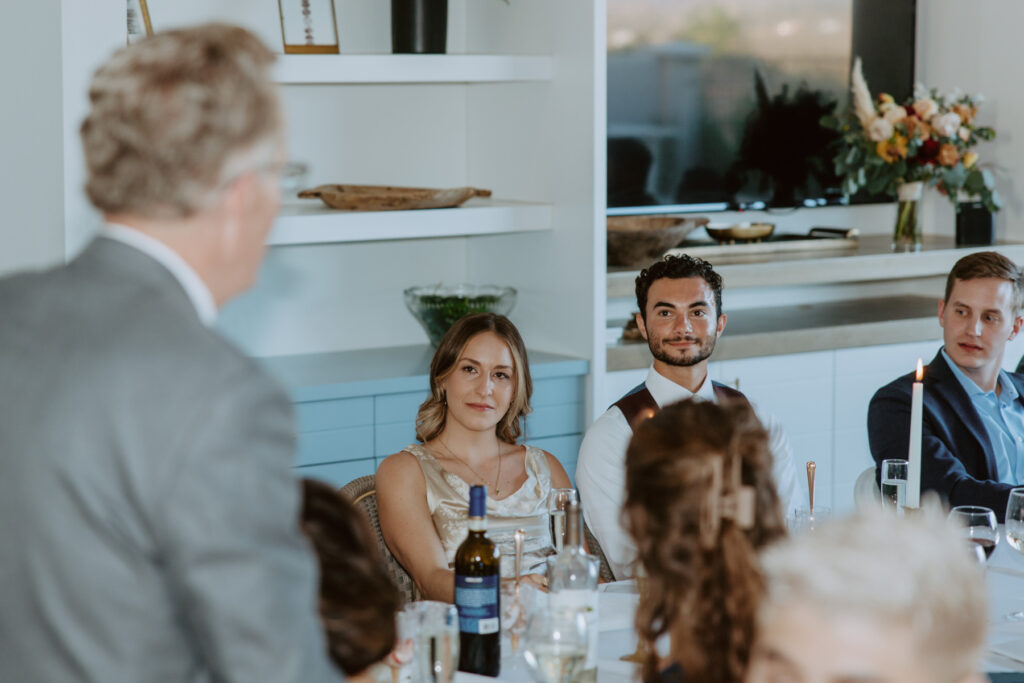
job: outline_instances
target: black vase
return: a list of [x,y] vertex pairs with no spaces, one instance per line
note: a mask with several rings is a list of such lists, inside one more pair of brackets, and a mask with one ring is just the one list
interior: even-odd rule
[[959,202],[956,207],[956,223],[955,242],[957,246],[979,246],[992,245],[994,241],[994,228],[992,215],[981,202]]
[[447,18],[447,0],[391,0],[392,53],[429,53],[440,54],[446,52]]

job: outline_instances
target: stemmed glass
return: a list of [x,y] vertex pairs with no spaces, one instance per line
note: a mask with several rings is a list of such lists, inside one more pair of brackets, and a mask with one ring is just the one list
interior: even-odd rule
[[953,508],[950,514],[950,518],[958,522],[963,528],[965,537],[971,544],[972,550],[980,563],[984,564],[994,551],[999,539],[999,535],[996,516],[992,510],[986,507],[974,506],[958,506]]
[[528,623],[524,641],[524,658],[537,683],[568,683],[575,680],[582,669],[586,656],[588,640],[587,624],[583,611],[576,609],[548,609],[537,610]]
[[[1010,491],[1005,520],[1005,536],[1008,543],[1015,551],[1024,554],[1024,488],[1015,488]],[[1006,615],[1006,621],[1024,621],[1024,611],[1016,611]]]
[[578,492],[572,488],[554,488],[549,491],[548,502],[548,508],[553,546],[557,552],[561,552],[564,544],[565,534],[565,509],[571,502],[579,503]]

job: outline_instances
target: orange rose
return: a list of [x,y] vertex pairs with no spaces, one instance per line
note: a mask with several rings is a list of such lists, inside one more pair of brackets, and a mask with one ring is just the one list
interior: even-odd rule
[[952,144],[946,143],[941,145],[936,158],[938,163],[944,166],[954,166],[959,160],[959,155],[956,146]]
[[907,117],[904,122],[906,124],[908,137],[913,138],[920,138],[922,141],[930,138],[932,131],[931,126],[926,122],[914,117]]
[[898,159],[906,157],[907,151],[907,138],[896,133],[890,140],[878,142],[876,146],[876,154],[889,164],[895,163]]
[[963,163],[965,167],[969,169],[974,166],[977,161],[978,157],[977,153],[973,151],[969,151],[965,153],[963,159]]
[[973,109],[964,104],[955,104],[952,109],[960,118],[963,123],[969,123],[976,112],[976,109]]

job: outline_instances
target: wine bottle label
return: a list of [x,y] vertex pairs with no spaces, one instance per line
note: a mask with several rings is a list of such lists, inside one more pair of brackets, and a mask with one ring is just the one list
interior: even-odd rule
[[461,632],[485,635],[499,632],[500,627],[499,614],[499,577],[495,575],[479,577],[473,576],[455,575],[455,602],[458,612]]

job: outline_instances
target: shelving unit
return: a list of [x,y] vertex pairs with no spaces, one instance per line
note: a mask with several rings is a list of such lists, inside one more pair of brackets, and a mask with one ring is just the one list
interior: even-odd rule
[[[492,189],[493,199],[473,199],[458,208],[391,212],[345,212],[327,209],[318,201],[287,200],[270,236],[265,266],[253,289],[231,301],[219,318],[219,328],[252,356],[273,357],[333,352],[360,353],[426,342],[423,331],[401,302],[405,287],[438,282],[488,282],[516,287],[519,299],[510,316],[531,348],[587,362],[590,368],[604,368],[604,149],[604,0],[523,1],[510,3],[455,0],[449,3],[449,55],[390,55],[389,5],[378,0],[335,2],[341,55],[279,55],[272,73],[281,91],[287,126],[288,160],[308,164],[310,185],[330,182],[441,188],[471,186]],[[76,131],[88,107],[87,86],[93,70],[125,42],[124,0],[98,0],[87,5],[61,4],[61,25],[76,27],[61,34],[60,60],[48,66],[45,79],[61,83],[62,190],[65,201],[65,251],[70,256],[85,244],[100,221],[80,192],[85,180]],[[260,3],[242,12],[235,0],[150,0],[150,12],[181,26],[228,18],[256,32],[273,50],[282,50],[277,3]],[[587,416],[592,414],[594,387],[590,377],[582,377]]]
[[429,210],[360,212],[329,209],[318,200],[295,200],[284,205],[267,242],[272,246],[419,239],[426,237],[447,237],[535,232],[552,229],[552,205],[491,199],[473,198],[460,207]]
[[467,83],[551,81],[553,73],[553,59],[544,56],[482,55],[285,55],[279,58],[274,70],[275,81],[282,84],[375,84]]

